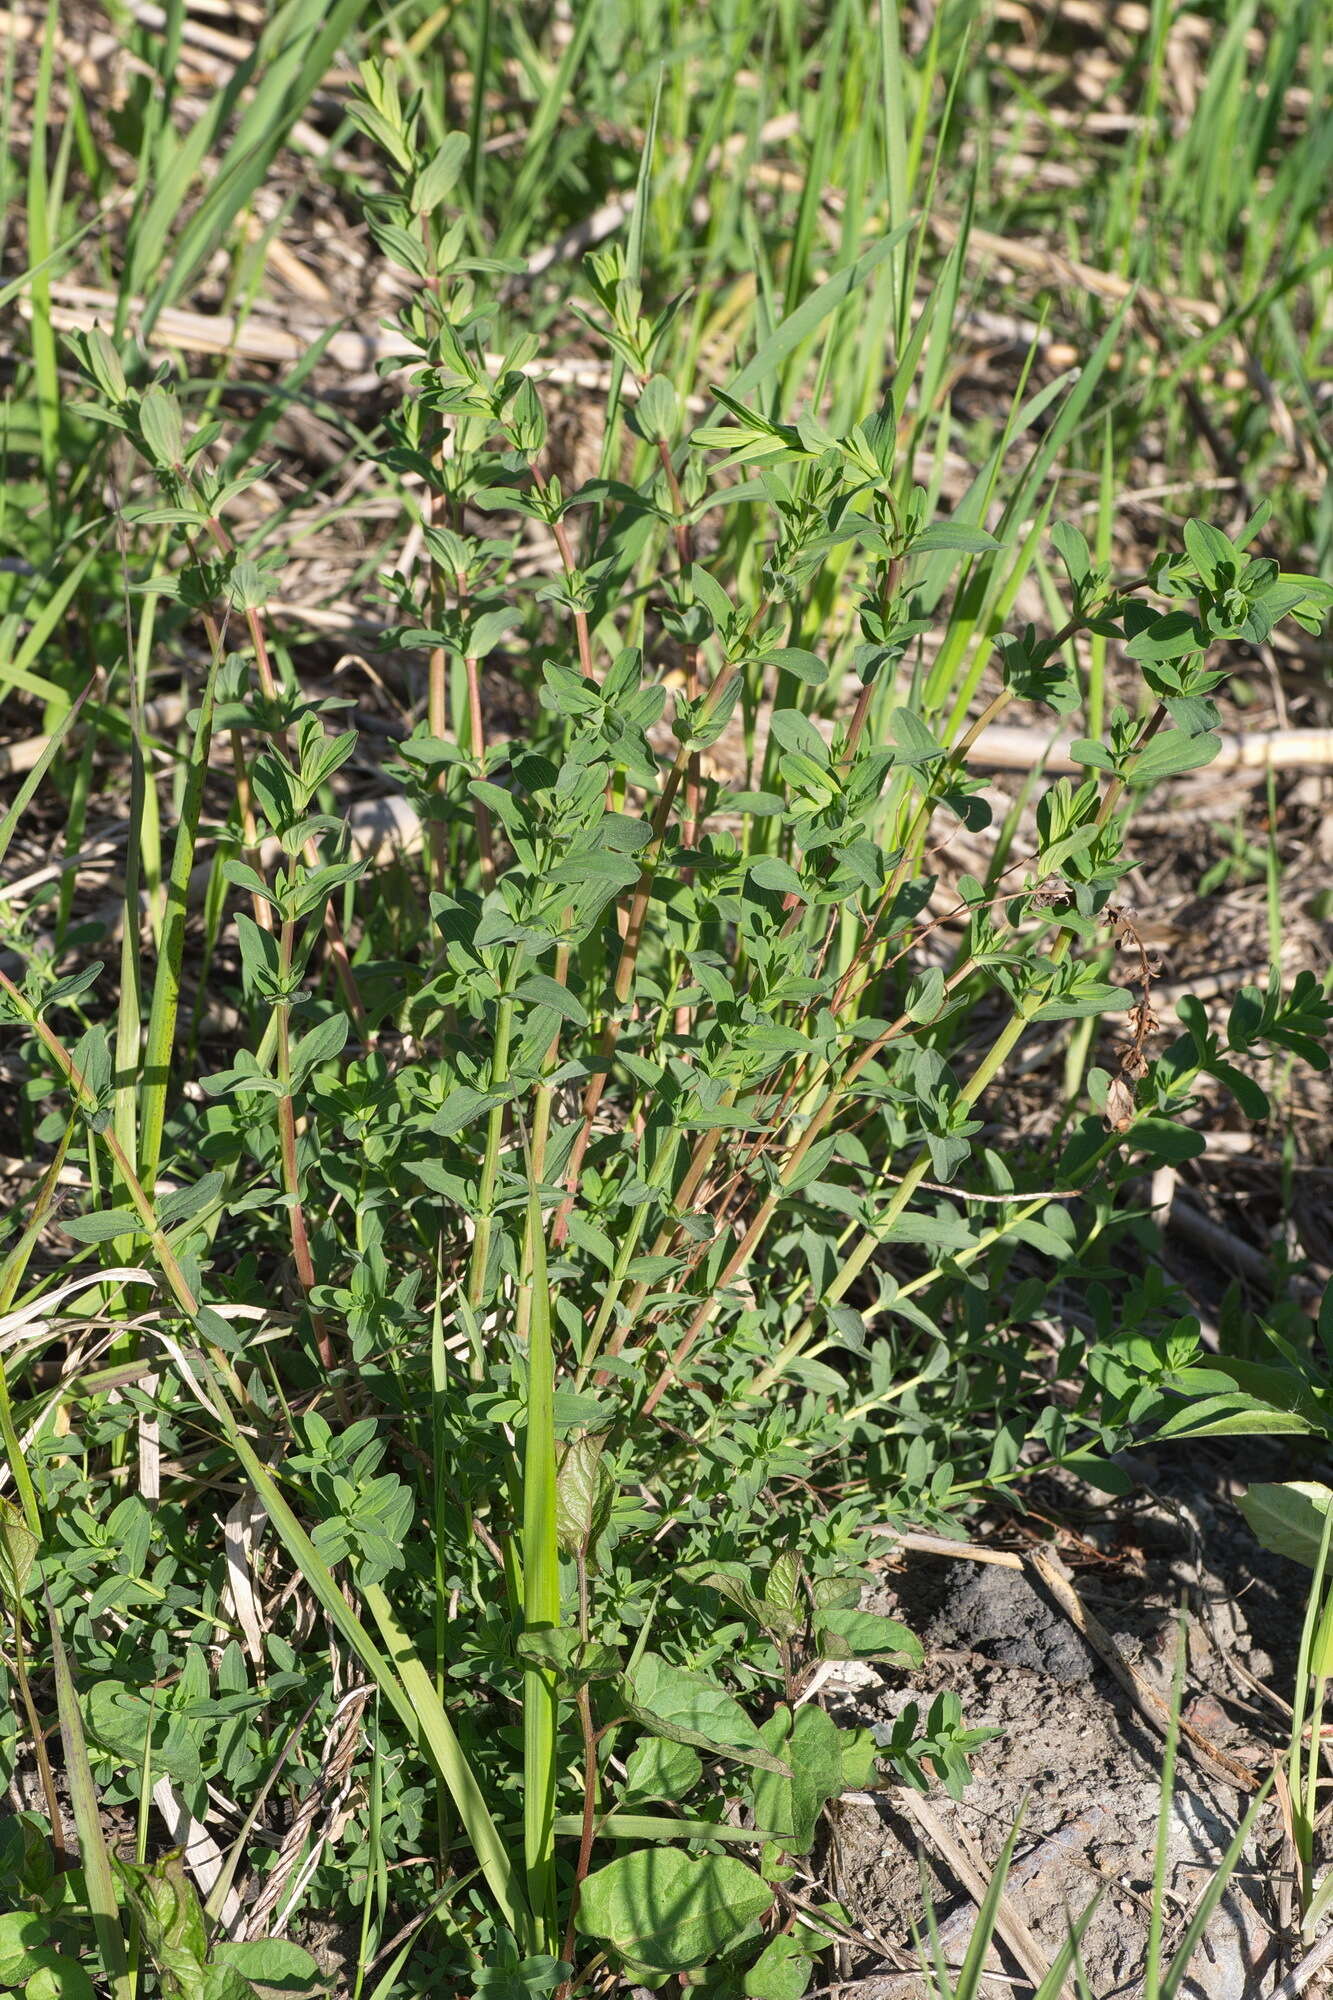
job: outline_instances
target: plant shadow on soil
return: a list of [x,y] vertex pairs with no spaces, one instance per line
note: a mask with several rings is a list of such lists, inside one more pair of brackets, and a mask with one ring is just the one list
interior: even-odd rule
[[[833,1700],[843,1718],[886,1729],[912,1699],[924,1709],[943,1690],[958,1694],[967,1726],[1002,1730],[972,1756],[974,1777],[960,1804],[936,1795],[931,1802],[947,1829],[993,1865],[1020,1809],[1024,1815],[1007,1897],[1050,1961],[1065,1940],[1069,1922],[1098,1898],[1080,1953],[1092,2000],[1128,2000],[1143,1987],[1164,1746],[1072,1623],[1024,1572],[969,1560],[898,1553],[873,1603],[916,1628],[926,1648],[925,1666],[906,1682],[885,1676]],[[1309,1574],[1260,1547],[1234,1504],[1246,1483],[1292,1476],[1293,1466],[1277,1449],[1229,1442],[1134,1458],[1135,1493],[1119,1502],[1069,1487],[1027,1493],[1038,1518],[1045,1498],[1078,1533],[1060,1549],[1080,1594],[1151,1689],[1169,1698],[1178,1632],[1186,1632],[1183,1715],[1215,1745],[1263,1778],[1283,1753]],[[907,1811],[890,1796],[840,1803],[831,1833],[830,1878],[861,1934],[907,1953],[896,1964],[915,1963],[912,1926],[925,1938],[924,1893],[938,1915],[947,1963],[959,1965],[976,1907]],[[1280,1939],[1290,1904],[1290,1853],[1271,1793],[1179,1990],[1190,2000],[1251,2000],[1269,1992],[1285,1966]],[[1177,1945],[1250,1801],[1180,1745],[1170,1823],[1165,1952]],[[854,1967],[864,2000],[916,2000],[935,1989],[918,1975],[894,1970],[886,1950]],[[987,1962],[1010,1979],[984,1982],[986,1994],[1028,1990],[1002,1944]]]

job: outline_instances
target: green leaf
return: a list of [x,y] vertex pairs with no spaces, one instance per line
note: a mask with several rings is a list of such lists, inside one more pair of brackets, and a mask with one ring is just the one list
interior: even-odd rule
[[829,667],[813,653],[801,648],[784,647],[765,654],[765,660],[807,685],[822,686],[828,678]]
[[61,1226],[75,1241],[93,1243],[110,1241],[119,1237],[144,1233],[142,1223],[135,1209],[126,1207],[97,1211],[63,1220]]
[[243,967],[248,980],[262,994],[270,991],[279,976],[279,952],[277,940],[244,912],[238,912],[235,918],[237,938],[241,953]]
[[585,1432],[568,1439],[558,1457],[555,1492],[555,1511],[558,1540],[564,1553],[571,1556],[588,1549],[608,1515],[613,1495],[602,1462],[605,1437]]
[[800,876],[790,864],[776,856],[764,856],[751,863],[749,871],[750,880],[762,889],[784,894],[805,895]]
[[160,384],[152,384],[142,397],[139,406],[139,427],[150,456],[158,466],[169,470],[182,465],[184,456],[183,430],[180,409],[175,397]]
[[299,1088],[307,1076],[316,1068],[336,1059],[346,1044],[350,1024],[344,1014],[332,1014],[302,1036],[291,1049],[290,1060],[293,1088]]
[[748,364],[734,376],[727,386],[730,397],[742,398],[768,383],[798,346],[813,334],[822,322],[888,258],[914,225],[910,217],[868,250],[850,266],[834,274],[810,294],[797,309],[780,322]]
[[1127,642],[1125,650],[1130,658],[1142,662],[1176,659],[1206,647],[1207,638],[1192,615],[1182,609],[1165,614]]
[[745,1974],[741,1990],[747,2000],[800,2000],[809,1985],[815,1957],[826,1948],[827,1939],[802,1925],[796,1932],[782,1932],[772,1939]]
[[45,1921],[33,1913],[12,1912],[0,1916],[0,1984],[9,1985],[21,1984],[35,1964],[35,1955],[48,1945],[50,1935]]
[[843,1789],[864,1789],[875,1783],[877,1775],[879,1748],[871,1728],[844,1728],[840,1732]]
[[281,1939],[271,1938],[239,1943],[222,1943],[214,1947],[213,1958],[216,1964],[233,1969],[253,1985],[283,1993],[303,1994],[323,1979],[318,1964],[309,1953],[294,1943]]
[[467,653],[471,658],[484,659],[500,644],[521,615],[516,607],[507,607],[499,610],[482,613],[470,627],[466,642]]
[[1205,1134],[1166,1119],[1150,1118],[1140,1119],[1125,1136],[1125,1143],[1129,1149],[1147,1154],[1153,1163],[1176,1165],[1200,1156],[1206,1149]]
[[583,1005],[567,986],[544,974],[534,972],[529,974],[520,982],[515,990],[518,997],[552,1007],[566,1019],[580,1027],[586,1027],[588,1020],[587,1012]]
[[647,1728],[669,1739],[762,1768],[785,1773],[787,1767],[766,1748],[761,1734],[737,1701],[715,1682],[705,1676],[669,1664],[653,1653],[645,1653],[622,1683],[622,1697],[629,1712]]
[[56,1006],[64,1006],[90,989],[104,968],[101,960],[91,963],[78,972],[61,978],[45,993],[40,1002],[40,1012],[44,1013]]
[[1262,1483],[1251,1486],[1237,1502],[1252,1532],[1265,1548],[1313,1570],[1316,1565],[1327,1518],[1333,1503],[1333,1490],[1317,1482],[1292,1482],[1281,1484]]
[[764,1587],[764,1607],[769,1610],[775,1609],[785,1615],[803,1612],[802,1599],[803,1562],[800,1553],[797,1549],[786,1549],[779,1553],[769,1568]]
[[822,1613],[819,1633],[820,1649],[824,1657],[835,1659],[859,1658],[893,1660],[896,1664],[916,1666],[921,1663],[923,1656],[921,1644],[912,1632],[899,1622],[882,1615],[853,1608],[834,1607]]
[[582,1642],[575,1627],[562,1627],[521,1632],[515,1642],[515,1653],[525,1667],[544,1667],[553,1673],[561,1696],[571,1695],[590,1680],[609,1680],[620,1672],[621,1657],[617,1649],[595,1641]]
[[944,1006],[946,998],[946,985],[944,971],[935,965],[926,969],[914,983],[907,998],[906,1011],[908,1018],[915,1022],[926,1023],[934,1020]]
[[226,1183],[226,1175],[216,1170],[202,1176],[200,1180],[159,1199],[157,1206],[157,1219],[163,1231],[173,1229],[208,1207],[221,1193]]
[[755,817],[774,817],[785,811],[785,802],[779,794],[765,792],[743,792],[727,794],[727,809],[732,814],[749,814]]
[[698,1752],[690,1746],[659,1737],[650,1736],[643,1739],[631,1753],[626,1763],[626,1774],[622,1797],[624,1801],[657,1799],[678,1802],[686,1797],[702,1777],[703,1764]]
[[743,1577],[714,1570],[705,1563],[690,1566],[679,1572],[682,1576],[718,1592],[760,1624],[772,1628],[775,1617],[783,1618],[778,1627],[781,1636],[792,1637],[804,1625],[804,1619],[790,1620],[757,1595]]
[[785,750],[805,756],[821,767],[827,767],[830,761],[829,747],[813,722],[798,709],[775,709],[770,720],[770,733]]
[[825,1711],[812,1701],[794,1712],[782,1706],[764,1727],[763,1736],[770,1750],[783,1753],[791,1767],[791,1777],[760,1771],[752,1782],[752,1797],[757,1823],[778,1829],[787,1852],[804,1855],[810,1851],[824,1806],[843,1790],[843,1770],[839,1727]]
[[943,749],[924,722],[913,710],[900,706],[893,711],[890,718],[890,730],[901,754],[900,761],[921,761],[943,755]]
[[644,385],[633,411],[633,427],[648,441],[671,441],[679,422],[679,401],[672,383],[662,375],[652,375]]
[[20,1509],[5,1497],[0,1495],[0,1587],[12,1604],[23,1597],[30,1581],[39,1544],[38,1538],[28,1526]]
[[1244,1396],[1218,1395],[1193,1403],[1169,1417],[1154,1435],[1154,1439],[1231,1435],[1310,1434],[1319,1428],[1296,1412],[1267,1408]]
[[95,1990],[89,1975],[78,1962],[53,1949],[37,1954],[35,1967],[28,1975],[24,1986],[25,2000],[95,2000]]
[[1114,761],[1105,747],[1092,739],[1077,739],[1070,743],[1070,757],[1079,764],[1110,772],[1115,768]]
[[940,551],[954,551],[972,554],[990,553],[999,549],[1005,545],[982,529],[965,523],[946,520],[925,527],[911,542],[905,551],[907,555]]
[[1088,978],[1074,991],[1047,1002],[1031,1016],[1035,1022],[1052,1022],[1126,1010],[1134,1003],[1134,995],[1126,989],[1115,987],[1103,982]]
[[1237,566],[1239,552],[1224,533],[1210,524],[1197,519],[1191,519],[1186,522],[1183,533],[1186,549],[1203,579],[1211,586],[1215,583],[1220,568]]
[[686,1971],[725,1956],[745,1939],[772,1905],[773,1891],[754,1870],[733,1856],[692,1855],[675,1848],[647,1848],[618,1858],[590,1874],[582,1885],[576,1919],[578,1931],[607,1945],[631,1965],[662,1974]]
[[1191,736],[1182,730],[1172,730],[1153,739],[1133,762],[1132,779],[1135,784],[1160,781],[1168,777],[1204,767],[1215,759],[1221,748],[1221,737],[1211,731]]
[[[483,1091],[462,1084],[450,1094],[441,1110],[431,1122],[431,1132],[437,1136],[447,1137],[461,1131],[497,1104],[505,1101],[505,1093]],[[411,1163],[410,1170],[432,1186],[429,1171],[434,1162]]]
[[437,154],[417,173],[413,186],[412,205],[417,214],[429,214],[443,202],[456,183],[470,149],[469,135],[461,131],[447,134]]
[[1057,551],[1072,582],[1077,586],[1090,576],[1092,565],[1091,551],[1086,538],[1076,526],[1065,522],[1057,522],[1050,528],[1050,541]]

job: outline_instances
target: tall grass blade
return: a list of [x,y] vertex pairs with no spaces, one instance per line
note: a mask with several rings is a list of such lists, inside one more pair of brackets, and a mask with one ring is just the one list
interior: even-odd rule
[[90,682],[50,730],[40,755],[21,785],[12,803],[0,821],[0,864],[4,857],[20,819],[54,761],[91,691],[94,683]]
[[47,140],[51,125],[51,97],[60,12],[59,0],[49,0],[39,59],[32,114],[27,191],[28,252],[31,265],[30,292],[32,309],[31,350],[35,384],[42,467],[54,501],[58,448],[60,403],[55,336],[52,323],[49,260],[57,215],[54,192],[47,175]]
[[1022,1819],[1021,1810],[1014,1821],[992,1871],[954,1991],[953,2000],[978,2000],[985,1974],[985,1965],[999,1916],[1007,1878]]
[[162,310],[183,292],[265,179],[273,159],[324,76],[333,55],[362,13],[361,0],[340,0],[328,7],[320,0],[291,0],[269,24],[246,73],[258,79],[204,198],[177,240],[166,271],[150,290],[148,279],[162,253],[185,191],[201,167],[208,145],[200,149],[192,133],[189,154],[173,166],[156,199],[153,228],[143,245],[134,287],[148,292],[142,318],[143,337],[147,338]]
[[[553,1632],[560,1624],[560,1591],[556,1512],[556,1454],[554,1420],[554,1363],[544,1230],[537,1185],[530,1179],[528,1202],[528,1282],[530,1289],[527,1410],[523,1470],[523,1557],[524,1631]],[[556,1770],[557,1682],[550,1665],[527,1664],[524,1676],[524,1823],[528,1895],[534,1919],[555,1936],[554,1824]]]
[[387,1659],[348,1603],[329,1569],[268,1470],[246,1439],[225,1403],[216,1396],[209,1401],[286,1550],[325,1611],[410,1734],[428,1754],[449,1791],[505,1922],[522,1935],[528,1930],[528,1914],[521,1883],[432,1680],[403,1633],[380,1585],[362,1585],[361,1594],[390,1650]]
[[913,225],[904,221],[843,270],[835,273],[814,290],[794,312],[777,323],[752,358],[727,384],[728,393],[739,400],[767,386],[775,379],[791,354],[835,311],[859,291],[867,277],[889,258]]
[[1158,1990],[1159,2000],[1174,2000],[1184,1981],[1208,1923],[1236,1868],[1261,1810],[1275,1781],[1271,1773],[1256,1793],[1192,1916],[1179,1946],[1162,1976]]
[[54,1606],[47,1592],[46,1601],[60,1732],[63,1746],[65,1771],[79,1842],[88,1903],[103,1969],[114,2000],[132,2000],[133,1988],[129,1971],[128,1954],[96,1789],[91,1770],[80,1708]]

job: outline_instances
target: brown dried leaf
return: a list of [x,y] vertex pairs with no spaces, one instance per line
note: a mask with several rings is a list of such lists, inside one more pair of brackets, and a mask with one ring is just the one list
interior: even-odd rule
[[1115,1132],[1123,1132],[1129,1129],[1135,1121],[1136,1109],[1133,1089],[1123,1076],[1116,1076],[1108,1088],[1104,1112],[1105,1120]]

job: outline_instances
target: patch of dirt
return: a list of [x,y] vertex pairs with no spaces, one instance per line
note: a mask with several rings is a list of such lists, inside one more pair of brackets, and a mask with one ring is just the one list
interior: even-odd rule
[[[1080,1953],[1092,2000],[1128,2000],[1142,1991],[1161,1794],[1163,1741],[1033,1572],[968,1559],[908,1553],[896,1559],[873,1603],[915,1626],[927,1648],[925,1666],[907,1681],[883,1675],[841,1697],[840,1715],[886,1733],[910,1701],[924,1713],[937,1693],[957,1693],[967,1726],[1002,1731],[972,1756],[974,1779],[959,1803],[933,1791],[925,1824],[902,1792],[842,1801],[829,1856],[832,1884],[857,1930],[877,1953],[855,1969],[864,2000],[923,2000],[936,1989],[903,1967],[918,1964],[912,1930],[926,1937],[924,1895],[930,1896],[949,1965],[962,1963],[976,1907],[953,1868],[959,1847],[987,1874],[1020,1812],[1023,1817],[1006,1902],[1027,1924],[1047,1965],[1062,1947],[1070,1922],[1095,1901]],[[1261,1780],[1286,1749],[1286,1715],[1306,1598],[1307,1574],[1258,1547],[1235,1506],[1237,1461],[1197,1448],[1187,1464],[1135,1466],[1150,1483],[1128,1500],[1093,1504],[1059,1546],[1077,1592],[1149,1691],[1169,1700],[1178,1631],[1185,1630],[1183,1716],[1211,1745]],[[1238,1868],[1209,1919],[1181,1991],[1190,2000],[1260,2000],[1293,1960],[1291,1853],[1272,1794],[1259,1811]],[[1253,1796],[1182,1741],[1168,1826],[1166,1955],[1178,1946]],[[1030,1990],[1003,1943],[992,1954],[988,1995]],[[1246,1451],[1253,1479],[1291,1475],[1263,1451]],[[1333,1992],[1316,1980],[1306,1993]]]

